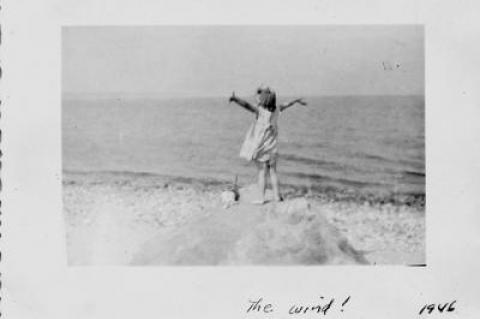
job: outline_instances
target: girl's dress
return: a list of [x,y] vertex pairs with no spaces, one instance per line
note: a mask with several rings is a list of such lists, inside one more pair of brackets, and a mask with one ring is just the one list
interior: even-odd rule
[[277,148],[278,128],[277,123],[279,115],[279,108],[275,107],[275,111],[271,112],[267,110],[262,106],[258,106],[258,116],[247,132],[245,139],[240,152],[240,157],[241,157],[249,161],[253,160],[261,162],[274,161],[277,156]]

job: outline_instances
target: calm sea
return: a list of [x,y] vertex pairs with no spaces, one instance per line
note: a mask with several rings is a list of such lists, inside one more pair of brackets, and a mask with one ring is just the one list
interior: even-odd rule
[[[245,134],[254,117],[239,107],[226,102],[226,98],[157,99],[137,98],[119,99],[64,99],[62,106],[63,144],[63,169],[67,171],[95,172],[104,171],[149,173],[191,178],[207,181],[231,181],[238,173],[240,185],[255,181],[255,168],[237,156]],[[420,96],[342,96],[338,97],[307,97],[308,107],[295,106],[282,113],[279,122],[279,150],[280,156],[278,167],[282,184],[299,189],[310,190],[315,193],[346,194],[363,197],[372,197],[381,201],[402,198],[412,198],[423,201],[425,197],[425,169],[424,98]]]

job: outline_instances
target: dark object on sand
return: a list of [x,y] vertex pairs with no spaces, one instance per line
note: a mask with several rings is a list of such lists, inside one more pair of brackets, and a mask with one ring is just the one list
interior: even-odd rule
[[240,195],[237,182],[238,182],[238,175],[236,175],[234,181],[234,183],[224,191],[221,194],[221,199],[225,209],[226,208],[227,208],[239,200],[240,196]]

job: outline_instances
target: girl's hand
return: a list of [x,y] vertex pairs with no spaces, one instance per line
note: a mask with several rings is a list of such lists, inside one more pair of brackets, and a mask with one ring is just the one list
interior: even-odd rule
[[296,102],[304,106],[307,106],[307,103],[302,99],[304,98],[300,98],[299,100],[298,98]]

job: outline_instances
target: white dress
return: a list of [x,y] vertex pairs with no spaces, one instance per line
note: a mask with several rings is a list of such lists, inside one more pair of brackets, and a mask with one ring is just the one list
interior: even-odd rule
[[271,112],[267,110],[262,106],[258,106],[258,116],[247,132],[245,139],[240,152],[240,157],[241,157],[249,161],[253,160],[261,162],[272,161],[276,160],[277,154],[278,124],[277,126],[279,114],[279,107],[276,107],[275,111]]

